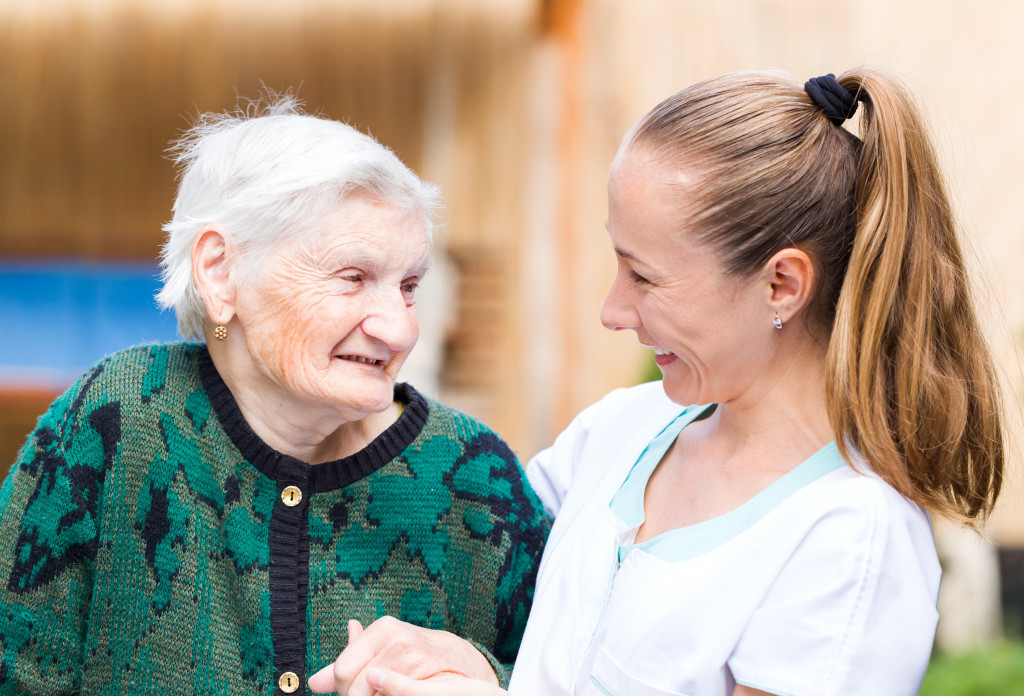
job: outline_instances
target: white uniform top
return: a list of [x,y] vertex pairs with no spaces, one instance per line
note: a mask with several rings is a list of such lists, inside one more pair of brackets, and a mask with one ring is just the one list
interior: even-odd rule
[[724,515],[632,545],[643,517],[642,500],[647,478],[680,430],[707,410],[703,407],[681,408],[666,398],[658,382],[612,393],[580,414],[550,448],[537,456],[527,468],[529,478],[555,520],[539,572],[533,606],[509,689],[520,696],[595,695],[630,696],[724,696],[738,683],[789,696],[917,694],[927,666],[937,621],[936,602],[940,572],[928,516],[858,461],[856,471],[844,462],[832,442],[746,503]]

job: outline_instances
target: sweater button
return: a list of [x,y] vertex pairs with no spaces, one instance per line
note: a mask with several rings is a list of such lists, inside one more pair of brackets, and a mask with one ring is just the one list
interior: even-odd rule
[[299,677],[293,672],[288,672],[282,673],[279,679],[279,688],[285,693],[294,693],[299,687]]
[[289,507],[293,507],[299,504],[302,499],[302,492],[297,486],[289,486],[282,490],[281,496],[282,502]]

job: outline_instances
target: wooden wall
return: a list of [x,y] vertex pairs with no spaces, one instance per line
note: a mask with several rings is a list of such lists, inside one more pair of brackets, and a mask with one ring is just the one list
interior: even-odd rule
[[604,229],[606,173],[623,132],[653,104],[690,82],[729,70],[778,67],[804,78],[871,61],[893,67],[920,91],[946,162],[956,205],[962,214],[982,306],[1006,382],[1014,445],[1011,477],[992,533],[1024,544],[1024,479],[1020,478],[1024,277],[1016,268],[1024,257],[1024,197],[1018,196],[1024,133],[1017,125],[1024,5],[1013,0],[941,3],[918,0],[641,0],[390,0],[386,2],[191,0],[169,3],[152,0],[49,0],[0,6],[0,154],[0,256],[50,254],[101,257],[153,258],[173,195],[173,172],[161,152],[194,112],[231,107],[237,94],[256,95],[262,82],[275,89],[297,88],[310,107],[373,132],[426,178],[443,185],[449,205],[443,235],[463,298],[449,344],[443,396],[495,424],[525,458],[549,442],[573,414],[610,389],[640,380],[647,357],[630,334],[612,334],[601,327],[597,315],[615,268]]
[[[173,172],[162,152],[195,112],[233,108],[237,95],[257,97],[263,84],[275,90],[295,90],[310,108],[370,131],[416,169],[423,167],[426,119],[435,112],[471,118],[497,70],[516,58],[517,39],[524,31],[523,21],[506,26],[488,13],[441,12],[437,3],[417,3],[407,13],[378,11],[369,3],[295,3],[291,12],[235,12],[230,3],[188,6],[177,12],[161,11],[158,2],[105,2],[100,12],[94,3],[70,3],[59,12],[38,11],[4,18],[5,34],[0,42],[0,72],[7,95],[0,105],[0,150],[4,153],[0,177],[0,255],[55,254],[95,257],[153,257],[161,240],[160,223],[168,217],[173,193]],[[454,70],[459,93],[446,95],[459,103],[440,108],[429,100],[438,69]]]

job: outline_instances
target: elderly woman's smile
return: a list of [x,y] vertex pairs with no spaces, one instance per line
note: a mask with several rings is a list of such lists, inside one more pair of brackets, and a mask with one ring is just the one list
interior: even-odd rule
[[351,360],[356,362],[360,362],[366,364],[375,365],[379,365],[383,363],[383,361],[374,359],[366,358],[360,356],[354,355],[341,355],[335,357],[345,360]]

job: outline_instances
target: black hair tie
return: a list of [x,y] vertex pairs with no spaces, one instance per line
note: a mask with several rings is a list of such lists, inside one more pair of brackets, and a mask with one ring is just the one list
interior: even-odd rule
[[833,74],[830,73],[824,76],[812,78],[805,83],[804,88],[813,101],[822,111],[834,125],[840,125],[855,114],[858,106],[856,94],[841,86]]

